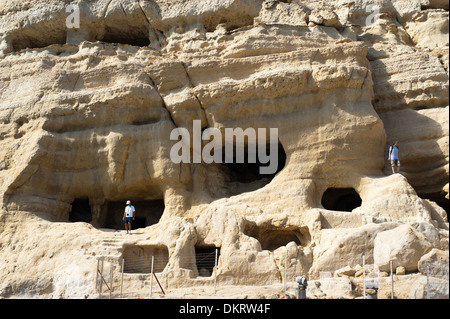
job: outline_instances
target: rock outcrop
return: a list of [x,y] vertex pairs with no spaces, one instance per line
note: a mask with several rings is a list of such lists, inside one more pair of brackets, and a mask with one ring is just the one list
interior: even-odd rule
[[[326,1],[224,0],[80,1],[74,11],[66,10],[71,1],[44,0],[36,1],[0,1],[0,216],[1,296],[94,297],[97,259],[103,256],[124,264],[129,273],[148,272],[146,264],[153,254],[159,263],[157,270],[171,288],[204,284],[199,278],[211,274],[195,258],[204,249],[221,249],[215,273],[220,284],[261,285],[281,283],[287,259],[292,272],[319,281],[321,273],[361,265],[363,254],[367,263],[387,272],[390,262],[420,277],[424,256],[431,251],[448,252],[448,178],[449,174],[448,89],[448,4],[438,1]],[[213,127],[225,137],[228,128],[259,129],[277,128],[277,173],[270,175],[259,174],[257,169],[266,163],[193,162],[174,162],[170,155],[176,141],[169,137],[175,129],[184,128],[195,144],[194,120],[199,120],[202,133]],[[135,204],[138,230],[131,237],[123,234],[122,211],[128,198]],[[394,141],[400,141],[402,174],[392,174],[386,149]],[[68,15],[79,14],[80,27],[67,28]],[[127,269],[127,260],[139,258],[140,262]],[[267,147],[271,139],[258,133],[258,137]]]

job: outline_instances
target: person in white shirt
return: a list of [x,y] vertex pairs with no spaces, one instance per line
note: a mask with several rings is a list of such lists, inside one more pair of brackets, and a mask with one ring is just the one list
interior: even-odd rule
[[126,207],[124,212],[123,219],[125,224],[125,228],[127,232],[127,234],[131,234],[131,225],[133,220],[134,222],[135,218],[135,210],[134,206],[131,205],[131,201],[129,199],[126,203],[127,206]]

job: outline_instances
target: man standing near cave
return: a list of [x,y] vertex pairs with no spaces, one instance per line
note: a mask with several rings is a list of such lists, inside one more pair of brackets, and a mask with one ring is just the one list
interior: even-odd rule
[[398,141],[397,141],[392,145],[390,146],[389,151],[389,155],[388,160],[390,160],[393,174],[395,174],[395,166],[397,166],[397,173],[399,173],[400,169],[400,165]]
[[129,199],[126,203],[127,206],[126,207],[124,211],[123,219],[125,224],[125,228],[127,232],[127,234],[131,234],[131,229],[132,221],[136,220],[135,219],[135,210],[134,206],[131,205],[131,201]]

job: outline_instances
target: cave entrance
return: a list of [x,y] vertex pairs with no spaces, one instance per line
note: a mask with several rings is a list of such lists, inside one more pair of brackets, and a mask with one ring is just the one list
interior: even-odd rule
[[[266,179],[268,183],[274,178],[276,174],[280,172],[285,166],[286,162],[286,153],[281,143],[278,143],[278,152],[276,157],[278,165],[276,171],[272,174],[260,174],[260,167],[264,167],[269,165],[269,163],[264,164],[259,161],[259,157],[256,156],[256,163],[249,162],[248,148],[245,147],[244,155],[244,159],[243,163],[237,163],[235,156],[232,163],[225,163],[225,156],[222,161],[223,165],[230,171],[231,180],[236,182],[245,183],[250,183],[259,180]],[[267,144],[266,147],[267,153],[270,149],[270,144]],[[225,147],[222,152],[222,154],[225,154]]]
[[289,230],[271,230],[259,235],[257,239],[260,243],[263,250],[273,251],[280,247],[285,246],[290,242],[294,241],[297,245],[301,245],[300,240],[295,231]]
[[124,262],[124,269],[123,269],[125,273],[151,273],[152,255],[154,259],[153,265],[154,269],[153,268],[154,273],[162,272],[168,263],[169,257],[168,247],[162,245],[158,246],[153,245],[143,246],[133,245],[124,248],[122,255]]
[[144,217],[135,217],[135,219],[132,224],[132,229],[146,228],[146,218]]
[[101,41],[109,43],[113,43],[124,44],[141,47],[145,47],[150,45],[150,41],[148,36],[148,32],[144,33],[138,33],[130,34],[118,32],[115,30],[107,28],[104,36]]
[[[131,200],[131,204],[135,207],[135,219],[132,224],[132,229],[144,228],[158,223],[164,211],[165,207],[163,199],[159,199],[155,200]],[[119,201],[109,201],[105,203],[102,208],[102,215],[101,228],[108,228],[122,230],[124,229],[123,215],[127,200],[121,200]]]
[[130,16],[128,17],[120,18],[108,20],[106,22],[104,33],[100,41],[111,43],[126,44],[134,46],[143,47],[150,45],[149,32],[149,27],[148,22],[144,16],[136,16],[132,17]]
[[217,262],[220,255],[220,248],[213,246],[195,246],[195,250],[196,264],[199,276],[204,277],[210,277],[213,273],[216,262],[216,251],[217,253]]
[[69,214],[69,220],[72,222],[86,222],[88,223],[92,221],[92,213],[90,204],[88,198],[77,198],[72,202],[71,206],[71,210]]
[[361,206],[362,202],[361,198],[354,188],[328,188],[324,193],[322,197],[321,203],[324,208],[328,210],[341,211],[351,212],[352,210]]
[[256,227],[257,228],[252,228],[245,231],[246,235],[250,236],[258,240],[261,246],[261,249],[264,250],[274,251],[280,247],[286,246],[289,242],[295,242],[298,246],[302,246],[304,247],[309,245],[311,238],[308,228],[304,227],[292,229],[263,229]]
[[32,27],[20,30],[22,32],[13,32],[12,37],[11,44],[14,52],[16,52],[25,49],[37,49],[44,48],[53,44],[64,45],[66,42],[66,31],[61,28],[53,29],[54,25],[46,25],[44,24],[40,26],[42,29]]
[[420,194],[418,195],[423,199],[427,199],[434,202],[446,211],[447,217],[448,220],[449,208],[449,199],[447,199],[443,193],[439,192],[434,192],[436,193]]

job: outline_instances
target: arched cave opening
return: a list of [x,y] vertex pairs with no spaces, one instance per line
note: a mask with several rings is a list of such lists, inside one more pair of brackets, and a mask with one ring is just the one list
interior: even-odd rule
[[[270,161],[275,159],[277,163],[277,167],[275,172],[271,174],[262,174],[259,168],[269,166],[270,163],[262,163],[257,155],[256,158],[256,162],[250,162],[249,159],[248,148],[246,147],[244,151],[244,159],[243,163],[236,163],[236,155],[231,163],[225,163],[225,158],[223,158],[222,164],[229,170],[231,179],[233,181],[243,183],[250,183],[259,180],[265,179],[268,183],[285,167],[286,161],[286,153],[281,143],[278,143],[278,151],[275,157],[269,154],[270,156]],[[270,147],[269,143],[266,146],[267,153],[269,153]],[[225,154],[225,150],[224,148],[222,154]]]
[[308,246],[311,240],[311,236],[307,227],[303,227],[292,229],[262,229],[258,227],[252,227],[252,228],[245,230],[245,234],[258,240],[261,246],[261,249],[264,250],[274,251],[280,247],[286,246],[289,242],[295,242],[299,246]]
[[217,255],[217,263],[220,255],[220,248],[213,246],[199,246],[195,245],[195,254],[197,270],[200,277],[210,277],[213,273],[216,262],[216,253]]
[[[142,199],[135,200],[131,199],[131,203],[135,208],[135,219],[132,225],[132,229],[144,228],[158,223],[165,209],[164,199],[148,200],[140,200]],[[107,201],[102,207],[101,217],[99,221],[100,225],[100,228],[105,228],[123,230],[124,228],[123,216],[127,200],[122,200],[118,201]]]
[[168,263],[169,257],[169,252],[167,247],[163,245],[152,245],[144,246],[132,245],[124,248],[122,255],[124,262],[124,269],[123,269],[125,273],[151,273],[152,255],[154,260],[153,265],[153,269],[154,273],[162,272]]
[[92,213],[90,203],[88,198],[77,198],[72,202],[71,206],[71,210],[69,213],[69,220],[72,222],[86,222],[88,223],[92,221]]
[[328,210],[341,211],[351,212],[352,210],[361,206],[362,202],[361,198],[354,188],[328,188],[324,193],[321,200],[321,203],[324,208]]

